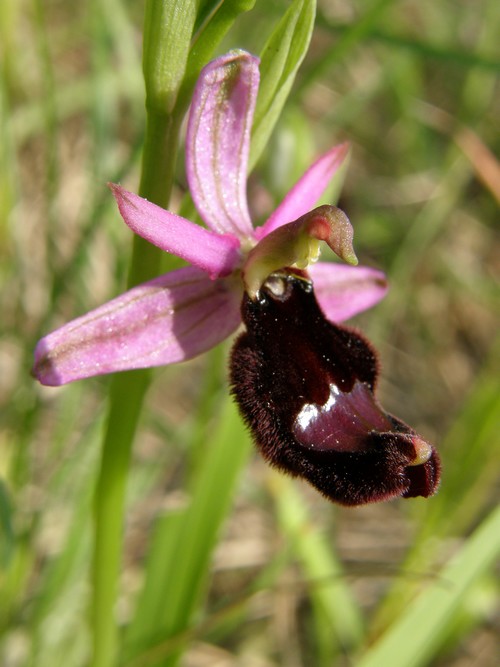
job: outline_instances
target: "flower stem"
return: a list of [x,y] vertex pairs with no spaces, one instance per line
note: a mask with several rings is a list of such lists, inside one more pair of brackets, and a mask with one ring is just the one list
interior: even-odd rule
[[108,419],[103,441],[101,464],[95,495],[94,552],[93,556],[92,601],[93,667],[109,667],[114,664],[117,652],[117,626],[115,616],[115,603],[121,564],[123,513],[126,486],[133,440],[150,376],[148,372],[138,371],[125,373],[112,379],[110,388]]
[[[111,667],[116,661],[118,645],[118,630],[115,614],[115,604],[121,567],[122,537],[126,486],[133,442],[144,398],[151,379],[151,370],[140,370],[115,375],[111,381],[109,396],[109,411],[103,440],[101,464],[95,495],[94,551],[92,577],[92,616],[93,656],[92,667]],[[180,123],[181,119],[167,114],[160,114],[148,111],[140,191],[141,195],[162,206],[167,206],[173,181]],[[128,282],[129,287],[158,275],[161,258],[161,250],[135,236]]]

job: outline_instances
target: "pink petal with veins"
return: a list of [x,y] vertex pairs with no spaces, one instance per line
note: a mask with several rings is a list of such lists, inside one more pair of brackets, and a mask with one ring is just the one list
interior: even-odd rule
[[211,62],[202,70],[193,96],[186,138],[186,170],[191,194],[200,215],[209,228],[216,232],[234,234],[241,239],[253,236],[253,230],[248,210],[246,188],[250,133],[259,83],[258,59],[243,51],[234,51]]
[[387,285],[385,273],[368,267],[358,266],[354,267],[335,263],[320,262],[309,266],[307,270],[313,281],[315,295],[326,317],[333,322],[342,322],[371,307],[380,301],[385,295],[387,291]]
[[256,230],[257,239],[261,239],[275,229],[302,216],[315,207],[333,177],[344,161],[349,151],[349,146],[346,142],[335,147],[320,157],[304,174],[288,193],[263,226]]
[[185,267],[133,288],[110,302],[67,324],[39,341],[36,349],[33,373],[42,384],[56,386],[84,378],[118,371],[164,365],[190,359],[213,347],[232,333],[240,323],[240,292],[233,288],[231,279],[210,281],[204,272],[194,267]]
[[109,184],[125,222],[133,231],[153,244],[184,259],[203,270],[213,279],[231,274],[240,258],[239,248],[240,244],[238,239],[232,235],[217,234],[168,211],[115,184]]

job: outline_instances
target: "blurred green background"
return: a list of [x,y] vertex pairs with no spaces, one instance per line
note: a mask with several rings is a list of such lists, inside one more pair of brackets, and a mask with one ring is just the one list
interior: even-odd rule
[[[277,476],[253,453],[228,498],[214,511],[222,525],[216,548],[202,532],[208,520],[190,499],[217,492],[224,469],[205,460],[213,443],[229,441],[246,456],[249,439],[227,400],[225,361],[230,343],[194,361],[156,371],[135,447],[128,494],[123,569],[117,613],[124,636],[119,665],[164,665],[182,644],[182,664],[261,667],[417,665],[495,667],[499,653],[498,517],[500,446],[500,227],[499,41],[500,4],[492,0],[319,1],[312,43],[277,128],[250,179],[249,198],[256,221],[265,217],[316,155],[347,139],[353,148],[339,202],[355,227],[355,246],[360,262],[386,271],[391,287],[387,300],[355,321],[379,348],[382,362],[381,403],[438,446],[444,465],[442,488],[436,497],[349,509],[333,507],[305,484]],[[0,662],[8,667],[88,664],[88,613],[92,502],[109,378],[98,378],[58,389],[39,387],[29,375],[34,344],[41,335],[124,291],[132,235],[120,218],[105,182],[113,181],[137,191],[144,126],[144,96],[141,67],[143,3],[121,0],[3,0],[0,6],[0,249],[1,255],[0,430]],[[164,633],[159,618],[175,594],[162,566],[183,522],[186,556],[204,553],[185,576],[195,594],[183,622]],[[258,0],[254,9],[237,21],[217,53],[239,46],[257,54],[290,2]],[[171,208],[178,207],[187,188],[181,159]],[[142,619],[155,632],[136,649]]]

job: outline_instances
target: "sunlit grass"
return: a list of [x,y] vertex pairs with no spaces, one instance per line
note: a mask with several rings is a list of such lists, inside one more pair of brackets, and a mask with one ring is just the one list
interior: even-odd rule
[[[498,156],[498,31],[500,7],[492,0],[473,3],[379,2],[320,2],[312,43],[273,137],[257,136],[262,154],[251,178],[250,200],[256,217],[265,215],[314,155],[345,138],[353,148],[340,203],[355,225],[355,248],[361,261],[387,271],[391,289],[386,301],[357,320],[382,351],[382,403],[435,442],[443,457],[443,483],[437,497],[350,510],[333,507],[302,483],[274,475],[250,451],[248,438],[227,397],[225,361],[228,345],[188,364],[156,371],[134,445],[128,486],[123,561],[117,605],[120,666],[173,665],[184,652],[183,664],[324,666],[459,665],[472,656],[479,667],[495,665],[499,587],[493,566],[498,555],[498,468],[500,461],[500,371],[498,271],[499,236],[496,171],[488,182],[482,145]],[[124,290],[132,238],[115,209],[106,181],[118,181],[137,192],[144,130],[144,90],[141,71],[142,3],[4,0],[0,8],[0,252],[2,260],[0,491],[0,657],[8,667],[83,666],[89,662],[93,503],[109,379],[94,379],[56,390],[38,387],[29,375],[33,345],[39,336]],[[232,27],[219,51],[240,46],[258,54],[290,3],[260,1]],[[187,206],[182,158],[175,177],[171,207]],[[469,144],[461,143],[463,127],[469,132]]]

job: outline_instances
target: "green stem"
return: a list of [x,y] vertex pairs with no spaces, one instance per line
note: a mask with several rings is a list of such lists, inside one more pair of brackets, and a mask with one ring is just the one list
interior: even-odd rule
[[[174,181],[179,131],[183,116],[174,111],[172,115],[148,109],[145,141],[143,152],[141,180],[139,190],[140,195],[164,208],[168,208],[172,187]],[[129,287],[157,276],[160,270],[162,251],[136,234],[134,238],[133,253],[128,281]]]
[[141,410],[144,395],[148,386],[150,376],[148,372],[139,371],[113,377],[110,388],[108,421],[103,441],[101,467],[95,494],[95,519],[92,602],[93,667],[109,667],[114,664],[117,651],[117,628],[114,609],[121,563],[123,510],[132,444]]
[[[115,604],[121,567],[122,537],[126,486],[133,442],[144,398],[151,379],[151,370],[141,370],[114,375],[110,385],[108,418],[103,440],[101,466],[95,493],[95,523],[93,569],[92,614],[93,656],[92,667],[111,667],[116,661],[118,642],[118,630],[115,615]],[[140,190],[141,195],[163,206],[168,205],[174,175],[180,118],[148,111]],[[129,278],[129,286],[142,282],[158,275],[162,252],[136,235],[134,242]]]

